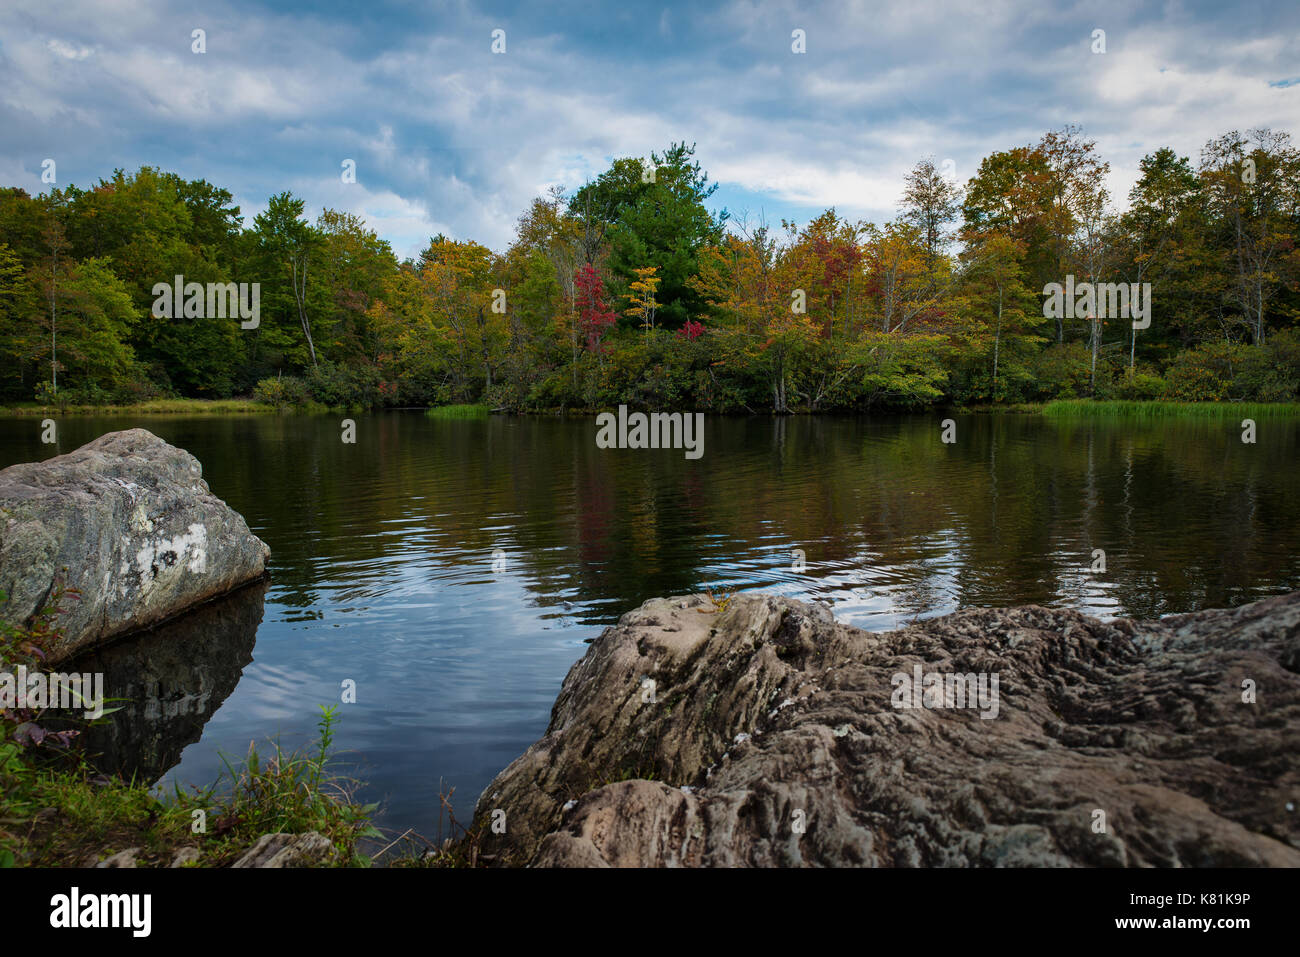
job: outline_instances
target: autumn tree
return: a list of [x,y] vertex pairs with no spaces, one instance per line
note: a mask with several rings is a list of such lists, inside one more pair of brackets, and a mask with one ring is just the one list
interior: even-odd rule
[[[976,246],[993,234],[1004,235],[1024,250],[1025,280],[1030,287],[1040,289],[1048,282],[1060,281],[1060,265],[1050,240],[1050,171],[1046,156],[1035,147],[1026,146],[993,153],[983,159],[975,176],[968,182],[962,207],[963,222],[961,232],[962,242]],[[1057,340],[1064,341],[1064,327],[1058,321]]]
[[617,316],[607,303],[605,284],[594,266],[587,264],[579,269],[575,276],[575,304],[578,320],[578,328],[585,341],[587,350],[602,356],[608,348],[603,341],[605,334],[617,321]]
[[957,218],[961,208],[962,190],[956,183],[946,178],[936,167],[932,157],[920,160],[906,176],[902,206],[903,220],[919,229],[925,245],[927,265],[932,269],[937,259],[951,243],[953,237],[948,225]]
[[1210,214],[1215,217],[1224,271],[1231,279],[1227,292],[1254,344],[1263,345],[1266,338],[1266,318],[1271,303],[1284,288],[1295,288],[1300,266],[1296,253],[1297,227],[1300,222],[1300,152],[1292,144],[1289,134],[1259,128],[1243,135],[1234,130],[1208,143],[1201,153],[1200,175]]
[[493,302],[501,300],[495,293],[499,263],[492,251],[474,241],[455,241],[441,235],[433,238],[421,257],[421,266],[418,273],[424,293],[432,301],[433,321],[446,327],[458,360],[452,371],[462,402],[475,397],[472,370],[476,367],[482,375],[481,388],[490,390],[494,384],[495,370],[503,354],[508,338],[505,315],[493,310]]
[[630,316],[646,329],[647,338],[655,325],[655,314],[659,305],[655,297],[655,293],[661,281],[655,274],[658,267],[651,266],[634,269],[635,279],[631,282],[627,299],[629,304],[624,314]]
[[774,413],[788,413],[792,397],[798,392],[797,374],[800,362],[818,335],[799,292],[797,262],[782,251],[764,223],[752,229],[742,226],[740,235],[728,234],[720,245],[703,249],[694,286],[706,305],[719,315],[712,334],[720,346],[719,364],[752,368],[763,377]]

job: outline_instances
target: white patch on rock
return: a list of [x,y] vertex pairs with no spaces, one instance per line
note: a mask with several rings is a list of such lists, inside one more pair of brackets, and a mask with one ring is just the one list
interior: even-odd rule
[[769,718],[775,717],[779,711],[796,703],[793,699],[785,698],[777,707],[768,713]]
[[194,550],[187,569],[192,573],[199,574],[206,574],[207,545],[206,527],[198,523],[190,525],[188,531],[194,542]]
[[[160,539],[153,545],[147,544],[136,553],[136,565],[143,582],[150,582],[156,577],[155,568],[161,573],[165,568],[177,566],[188,557],[187,570],[193,573],[206,573],[207,539],[206,529],[203,525],[196,523],[189,526],[187,532],[170,539]],[[173,557],[170,565],[165,564],[165,558],[168,554]],[[158,567],[161,560],[164,564]]]

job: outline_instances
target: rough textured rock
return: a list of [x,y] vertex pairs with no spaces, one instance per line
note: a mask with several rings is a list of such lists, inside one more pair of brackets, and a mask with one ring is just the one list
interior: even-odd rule
[[149,626],[264,575],[269,548],[250,532],[243,518],[209,491],[196,458],[141,428],[105,435],[71,453],[40,462],[12,466],[0,472],[0,590],[9,596],[0,613],[10,623],[26,621],[45,604],[56,581],[79,591],[79,599],[65,599],[66,613],[59,618],[64,638],[48,652],[53,663],[104,639]]
[[[559,866],[1300,866],[1300,599],[1300,592],[1227,611],[1209,611],[1148,622],[1103,622],[1075,612],[1037,607],[965,611],[886,633],[868,633],[836,623],[827,608],[772,596],[739,596],[720,610],[705,597],[650,600],[604,632],[566,677],[546,735],[501,773],[481,796],[474,816],[485,834],[482,853],[496,863]],[[999,677],[996,718],[989,707],[895,707],[895,675],[913,676],[918,665],[924,674],[981,674]],[[505,811],[505,834],[491,834],[492,812]]]
[[315,831],[304,834],[275,833],[263,835],[250,850],[233,864],[233,868],[286,868],[316,866],[326,861],[334,852],[332,841]]

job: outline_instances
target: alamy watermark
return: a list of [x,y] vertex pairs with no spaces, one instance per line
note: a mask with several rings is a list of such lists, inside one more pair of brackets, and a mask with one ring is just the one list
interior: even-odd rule
[[25,665],[19,665],[16,672],[0,671],[0,709],[46,709],[69,710],[82,709],[86,718],[97,719],[104,714],[103,673],[49,673],[37,671],[29,672]]
[[241,318],[240,326],[244,329],[256,329],[260,323],[260,283],[210,283],[185,282],[183,275],[176,275],[173,283],[159,282],[152,287],[151,294],[156,297],[151,311],[154,318],[205,318],[210,319]]
[[622,449],[685,449],[685,459],[699,459],[703,454],[703,413],[627,413],[627,405],[619,405],[617,414],[606,412],[597,415],[597,447],[603,449],[617,448]]
[[999,712],[999,674],[975,673],[960,674],[933,672],[924,672],[920,664],[914,666],[912,674],[900,671],[890,678],[894,688],[890,703],[897,709],[924,709],[979,708],[981,719],[995,719]]
[[1150,325],[1151,283],[1075,283],[1075,276],[1068,274],[1064,286],[1058,282],[1044,285],[1042,293],[1045,297],[1043,312],[1044,318],[1103,318],[1134,318],[1133,329],[1147,329]]
[[136,938],[148,937],[151,932],[151,895],[147,893],[116,894],[102,893],[83,893],[74,885],[67,894],[56,894],[50,898],[51,913],[49,920],[51,927],[58,929],[96,928],[105,929],[129,929]]

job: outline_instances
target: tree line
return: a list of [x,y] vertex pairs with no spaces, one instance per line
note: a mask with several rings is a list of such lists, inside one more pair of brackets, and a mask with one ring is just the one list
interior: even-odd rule
[[[1166,147],[1146,155],[1123,209],[1107,192],[1108,165],[1080,129],[1068,125],[1032,143],[988,155],[965,184],[927,157],[904,177],[896,218],[882,224],[848,220],[831,208],[804,225],[709,210],[715,188],[685,142],[645,158],[623,157],[578,190],[554,189],[530,202],[506,251],[438,234],[416,258],[404,260],[358,216],[328,208],[309,222],[303,199],[281,192],[248,224],[228,190],[151,167],[33,196],[18,188],[0,189],[0,397],[7,401],[122,402],[169,396],[212,398],[251,395],[273,402],[377,407],[475,403],[512,411],[633,407],[731,412],[837,411],[1036,401],[1066,397],[1295,401],[1300,383],[1300,154],[1285,131],[1229,132],[1207,143],[1195,163]],[[253,329],[232,318],[154,317],[155,287],[178,276],[188,283],[259,283],[261,316]],[[1150,320],[1141,327],[1090,302],[1064,311],[1044,310],[1044,289],[1069,282],[1149,285]]]

